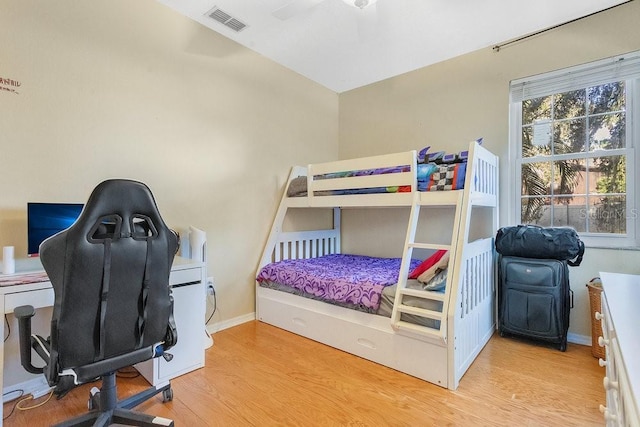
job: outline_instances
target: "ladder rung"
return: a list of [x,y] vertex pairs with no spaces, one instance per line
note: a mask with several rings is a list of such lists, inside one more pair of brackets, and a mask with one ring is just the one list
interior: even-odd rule
[[444,314],[441,312],[419,308],[400,304],[398,307],[398,311],[402,313],[411,314],[417,316],[428,318],[435,320],[441,320]]
[[401,288],[400,292],[402,295],[406,295],[421,298],[438,301],[444,301],[445,298],[445,294],[441,292],[423,290],[407,288]]
[[450,250],[451,246],[451,245],[440,244],[418,243],[409,243],[408,246],[414,248],[424,249],[445,250]]
[[441,341],[445,341],[443,336],[438,329],[431,328],[426,326],[423,326],[404,321],[399,321],[395,323],[395,327],[409,331],[418,334],[440,339]]

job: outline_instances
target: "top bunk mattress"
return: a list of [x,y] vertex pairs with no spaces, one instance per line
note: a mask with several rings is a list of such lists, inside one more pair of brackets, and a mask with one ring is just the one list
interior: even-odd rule
[[292,168],[283,199],[287,207],[361,207],[384,206],[409,206],[417,200],[421,205],[440,206],[450,206],[458,203],[463,194],[473,195],[467,199],[475,206],[495,207],[497,203],[498,181],[498,157],[482,146],[479,140],[469,142],[469,149],[455,154],[434,153],[431,157],[425,151],[428,147],[419,152],[411,151],[313,164],[304,167],[296,166]]
[[[417,178],[416,187],[417,191],[443,191],[464,189],[467,165],[466,161],[448,164],[422,163],[416,165],[416,174]],[[358,170],[312,176],[314,180],[321,180],[390,174],[408,173],[412,170],[408,164],[404,166]],[[407,192],[412,191],[411,185],[392,185],[381,187],[353,188],[315,191],[314,196],[368,194]],[[299,176],[292,180],[287,190],[287,197],[303,197],[308,195],[308,176]]]
[[460,190],[464,188],[468,173],[467,162],[474,162],[471,158],[482,143],[482,138],[469,143],[469,149],[452,154],[448,154],[443,151],[431,152],[431,146],[423,148],[417,154],[415,150],[406,152],[336,161],[309,165],[304,173],[293,175],[287,188],[287,197],[338,196],[360,194],[371,194]]

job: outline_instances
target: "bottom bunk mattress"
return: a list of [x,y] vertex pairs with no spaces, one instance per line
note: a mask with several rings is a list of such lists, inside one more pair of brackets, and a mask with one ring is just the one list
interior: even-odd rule
[[[401,263],[401,258],[380,258],[357,255],[335,254],[310,259],[287,260],[269,264],[261,269],[256,279],[261,286],[317,300],[351,309],[391,318]],[[418,298],[404,297],[404,304],[431,310],[442,310],[442,303]],[[402,320],[435,328],[439,328],[439,322],[412,315],[402,314]],[[415,279],[408,279],[406,287],[416,289],[425,289],[425,284]],[[410,264],[410,272],[419,267],[422,261],[413,259]]]

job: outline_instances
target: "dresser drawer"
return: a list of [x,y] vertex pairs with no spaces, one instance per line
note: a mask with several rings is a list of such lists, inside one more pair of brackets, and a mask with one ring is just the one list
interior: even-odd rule
[[601,307],[600,316],[602,331],[602,337],[606,340],[610,339],[614,332],[613,327],[613,323],[611,319],[611,315],[608,306],[605,294],[603,292],[601,295]]

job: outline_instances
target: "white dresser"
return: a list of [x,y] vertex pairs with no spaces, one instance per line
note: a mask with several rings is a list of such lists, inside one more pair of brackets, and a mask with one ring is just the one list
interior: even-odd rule
[[640,276],[601,272],[600,276],[603,284],[602,303],[602,313],[596,313],[596,317],[602,320],[603,335],[599,339],[599,344],[606,348],[606,361],[600,359],[600,364],[606,368],[606,372],[603,383],[606,393],[606,406],[601,404],[600,409],[603,413],[607,426],[640,427],[640,413],[638,406],[640,395]]

